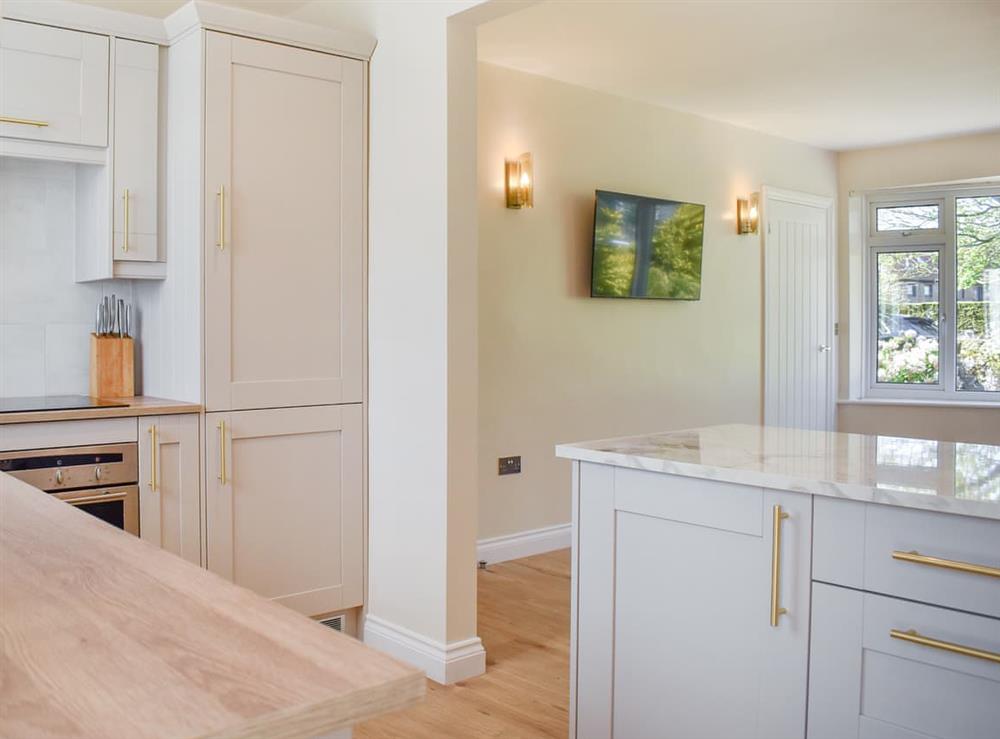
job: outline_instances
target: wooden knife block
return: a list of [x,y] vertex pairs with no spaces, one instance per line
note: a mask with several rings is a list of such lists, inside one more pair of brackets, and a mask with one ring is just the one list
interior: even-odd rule
[[101,336],[92,333],[90,345],[90,396],[100,398],[134,397],[134,341],[131,337]]

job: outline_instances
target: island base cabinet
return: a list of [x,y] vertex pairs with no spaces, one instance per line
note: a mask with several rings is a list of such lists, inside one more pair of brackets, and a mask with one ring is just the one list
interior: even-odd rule
[[362,406],[353,404],[206,414],[206,480],[207,568],[255,592],[311,616],[362,605],[363,570]]
[[194,414],[139,417],[139,459],[140,537],[195,564],[202,563],[201,486],[201,469],[199,417]]
[[[663,739],[717,739],[724,736],[745,739],[800,739],[805,735],[806,719],[812,500],[810,496],[642,471],[582,463],[576,474],[574,562],[574,639],[571,735],[580,739]],[[772,582],[778,615],[772,626]],[[778,547],[773,546],[777,519]]]
[[[809,692],[809,739],[985,739],[1000,736],[1000,664],[987,656],[1000,656],[1000,620],[818,582],[814,584]],[[947,649],[948,644],[977,650],[980,656],[958,653]],[[915,634],[925,639],[917,644],[903,637]]]

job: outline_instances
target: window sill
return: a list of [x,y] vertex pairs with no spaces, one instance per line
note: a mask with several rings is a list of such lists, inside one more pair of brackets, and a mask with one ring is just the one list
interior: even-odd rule
[[996,401],[971,401],[900,399],[884,398],[861,398],[859,399],[837,399],[837,405],[857,405],[926,407],[955,408],[1000,409],[1000,398]]

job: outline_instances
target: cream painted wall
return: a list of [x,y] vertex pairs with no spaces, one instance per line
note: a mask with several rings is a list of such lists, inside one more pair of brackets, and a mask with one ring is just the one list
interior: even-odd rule
[[[555,443],[727,422],[758,422],[760,415],[761,347],[761,252],[757,237],[735,235],[734,199],[766,184],[826,195],[836,192],[836,158],[832,153],[736,127],[481,63],[479,75],[479,348],[479,539],[568,522],[570,515],[570,463],[553,457]],[[702,300],[698,302],[627,301],[588,298],[594,189],[599,188],[688,200],[707,204]],[[534,210],[514,211],[503,207],[502,159],[525,151],[533,153],[537,185]],[[495,473],[498,455],[522,454],[523,473],[501,478]]]
[[[841,398],[847,398],[850,340],[848,262],[847,200],[850,193],[882,188],[907,186],[1000,176],[1000,130],[994,132],[888,147],[848,151],[838,154],[838,216],[840,289],[839,300],[840,341],[839,345]],[[840,430],[861,433],[879,433],[1000,444],[1000,409],[940,407],[933,408],[893,405],[841,405],[838,410],[838,426]]]

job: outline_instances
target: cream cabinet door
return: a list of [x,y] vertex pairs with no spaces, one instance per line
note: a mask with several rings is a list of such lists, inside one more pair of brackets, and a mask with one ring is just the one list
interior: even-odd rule
[[158,223],[158,83],[159,49],[155,44],[115,39],[113,178],[114,182],[113,233],[114,260],[156,261],[158,257],[157,227]]
[[195,414],[139,417],[140,511],[140,537],[196,564],[201,564],[201,469],[199,417]]
[[[582,463],[578,482],[575,606],[574,738],[660,739],[667,736],[688,739],[803,739],[806,723],[812,501],[810,496],[648,472]],[[777,550],[773,549],[775,511],[789,515],[781,519]],[[772,591],[780,612],[772,624]],[[777,582],[772,577],[772,565],[777,566]]]
[[205,218],[204,222],[206,403],[209,411],[361,402],[362,395],[363,305],[363,65],[360,61],[212,32],[206,34]]
[[108,106],[109,38],[104,36],[4,19],[0,24],[0,136],[41,141],[100,146],[108,146]]
[[348,405],[206,414],[206,486],[208,569],[262,595],[310,616],[362,604],[363,549],[361,405]]

